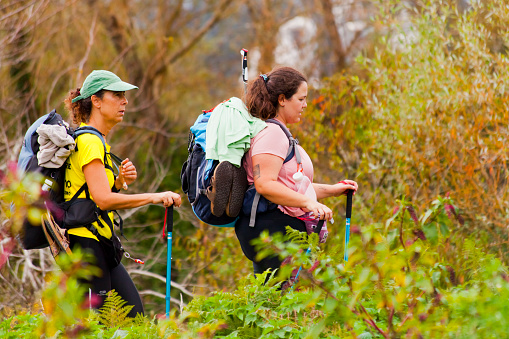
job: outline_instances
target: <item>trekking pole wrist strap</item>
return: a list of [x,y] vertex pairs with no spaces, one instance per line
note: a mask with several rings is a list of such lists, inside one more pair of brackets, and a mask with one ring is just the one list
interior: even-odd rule
[[111,189],[112,192],[117,193],[121,191],[121,189],[116,187],[116,179]]

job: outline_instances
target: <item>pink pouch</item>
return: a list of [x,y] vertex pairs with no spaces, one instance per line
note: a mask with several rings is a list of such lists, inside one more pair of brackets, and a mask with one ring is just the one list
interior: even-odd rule
[[[306,230],[308,234],[314,233],[319,221],[319,219],[317,219],[312,215],[308,212],[303,215],[298,217],[296,217],[303,221],[304,221],[306,226]],[[321,243],[325,243],[328,236],[327,221],[325,221],[319,234],[319,242]]]

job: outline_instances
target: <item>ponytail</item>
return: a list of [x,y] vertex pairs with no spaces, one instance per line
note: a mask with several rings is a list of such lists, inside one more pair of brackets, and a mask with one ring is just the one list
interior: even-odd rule
[[[88,123],[89,121],[92,109],[92,104],[91,97],[84,98],[73,103],[72,100],[80,95],[80,88],[76,88],[75,90],[70,90],[68,96],[64,101],[65,107],[70,114],[75,125],[79,125],[82,123]],[[96,93],[92,94],[102,99],[104,95],[104,90],[101,90]]]
[[275,99],[275,103],[268,92],[267,84],[261,76],[255,79],[248,87],[248,90],[246,96],[246,104],[252,116],[265,120],[275,117],[276,113],[277,101],[277,96]]
[[251,115],[264,120],[270,119],[275,117],[279,106],[278,98],[282,93],[287,100],[292,97],[297,91],[302,82],[307,82],[305,77],[298,71],[290,67],[281,67],[275,69],[268,74],[263,74],[258,77],[249,84],[246,96],[246,105]]

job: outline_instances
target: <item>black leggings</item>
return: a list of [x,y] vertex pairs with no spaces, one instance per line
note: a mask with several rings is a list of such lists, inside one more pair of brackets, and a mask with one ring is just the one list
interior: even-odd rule
[[256,252],[253,245],[250,244],[252,240],[259,237],[263,230],[268,230],[269,234],[279,233],[286,234],[285,226],[289,226],[298,231],[306,232],[305,223],[301,220],[283,213],[278,209],[264,213],[258,213],[256,219],[254,228],[249,226],[250,217],[241,213],[240,217],[235,226],[235,231],[243,252],[247,258],[253,262],[253,268],[255,274],[264,272],[268,269],[278,269],[281,265],[281,261],[277,255],[267,257],[259,261],[255,261]]
[[[132,280],[123,265],[121,264],[113,268],[109,267],[105,259],[105,255],[101,246],[97,240],[90,238],[69,235],[71,251],[77,246],[86,251],[93,254],[96,260],[94,265],[101,269],[103,275],[99,276],[94,276],[87,280],[81,278],[79,283],[88,285],[92,292],[100,297],[100,305],[94,305],[96,309],[102,307],[106,298],[107,292],[113,289],[117,292],[120,297],[127,302],[126,306],[130,305],[134,306],[128,315],[130,317],[135,317],[137,313],[144,315],[142,302],[138,292]],[[88,291],[86,296],[88,299]]]

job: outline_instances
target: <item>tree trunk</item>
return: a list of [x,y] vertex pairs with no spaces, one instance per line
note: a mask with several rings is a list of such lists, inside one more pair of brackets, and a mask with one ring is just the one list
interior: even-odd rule
[[325,21],[325,25],[330,41],[333,53],[335,57],[336,71],[342,70],[345,66],[345,53],[342,44],[341,38],[338,31],[333,11],[333,5],[332,0],[320,0],[322,6],[323,16]]

